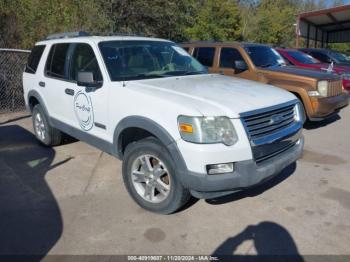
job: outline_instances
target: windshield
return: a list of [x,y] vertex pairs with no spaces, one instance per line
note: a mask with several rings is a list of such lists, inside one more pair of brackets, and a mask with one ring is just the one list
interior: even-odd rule
[[338,62],[336,63],[350,63],[350,59],[345,55],[344,54],[332,51],[331,53],[330,51],[331,56]]
[[249,46],[245,48],[245,49],[249,55],[253,62],[255,66],[260,67],[280,66],[286,64],[283,58],[273,49],[267,46]]
[[170,42],[152,41],[107,41],[99,43],[99,46],[108,70],[112,81],[120,81],[135,80],[155,78],[186,75],[203,74],[207,73],[206,68],[193,58],[183,49],[175,44]]
[[320,63],[320,62],[309,55],[302,52],[296,51],[288,51],[287,53],[293,58],[299,62],[305,64],[316,64]]

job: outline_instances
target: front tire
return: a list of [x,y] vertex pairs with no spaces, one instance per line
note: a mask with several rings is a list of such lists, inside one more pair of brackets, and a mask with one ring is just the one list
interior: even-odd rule
[[129,193],[138,205],[150,211],[163,214],[169,214],[174,212],[181,208],[191,198],[188,189],[185,189],[177,177],[174,162],[166,148],[155,138],[149,137],[128,145],[125,151],[123,165],[123,175],[124,183]]
[[38,104],[34,106],[32,116],[33,127],[36,138],[43,144],[47,146],[54,146],[59,145],[62,143],[62,139],[63,137],[62,132],[53,127],[49,124],[48,119],[45,113],[45,112],[40,104]]

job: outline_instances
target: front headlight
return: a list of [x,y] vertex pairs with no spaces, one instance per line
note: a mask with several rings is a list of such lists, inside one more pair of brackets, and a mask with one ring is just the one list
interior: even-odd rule
[[343,73],[345,74],[341,74],[342,78],[346,80],[350,80],[350,74],[348,73]]
[[218,143],[222,143],[228,146],[230,146],[234,144],[238,141],[238,137],[230,119],[227,117],[222,116],[218,117],[201,117],[179,116],[178,119],[178,125],[180,134],[183,140],[194,143],[209,144]]
[[319,95],[325,97],[327,97],[328,93],[328,81],[319,81],[318,83],[318,87],[317,87]]

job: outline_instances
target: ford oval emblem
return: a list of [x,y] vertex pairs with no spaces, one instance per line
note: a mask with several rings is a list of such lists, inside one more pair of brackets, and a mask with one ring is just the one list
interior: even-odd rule
[[278,114],[276,115],[271,116],[270,123],[271,124],[276,124],[281,123],[284,119],[284,117],[282,115]]

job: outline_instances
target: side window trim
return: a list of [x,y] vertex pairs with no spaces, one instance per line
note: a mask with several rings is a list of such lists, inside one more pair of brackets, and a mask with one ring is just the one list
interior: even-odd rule
[[[81,42],[76,42],[72,43],[59,43],[53,44],[51,45],[49,51],[48,49],[48,54],[46,58],[44,69],[44,76],[48,78],[52,78],[53,79],[72,83],[76,84],[78,82],[77,81],[73,79],[69,79],[69,74],[72,61],[72,57],[74,53],[74,45],[83,44],[85,44],[89,46],[93,52],[96,58],[97,64],[100,71],[100,73],[102,80],[101,82],[105,81],[104,80],[100,65],[98,61],[96,53],[92,46],[90,44]],[[56,46],[59,44],[69,44],[69,45],[66,56],[65,64],[64,66],[65,78],[60,77],[56,77],[52,75],[48,74],[48,71],[51,71],[53,59],[54,56],[56,51]],[[48,68],[48,64],[50,61],[50,65],[49,70],[47,70]],[[50,58],[51,52],[52,50],[52,56],[50,60]],[[49,73],[53,74],[52,72]]]

